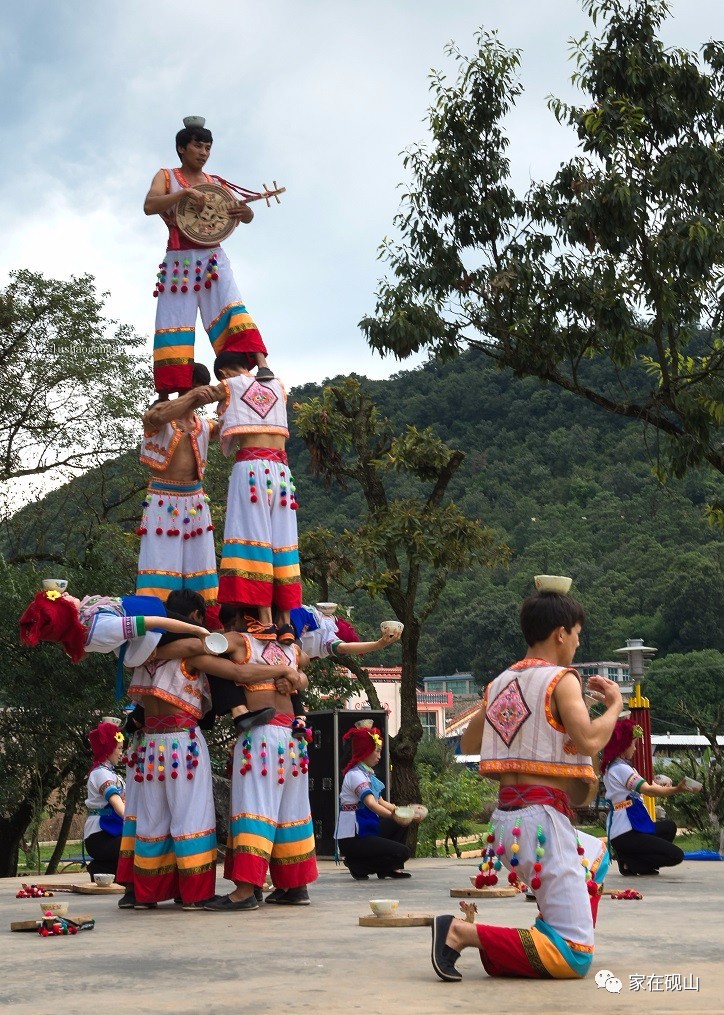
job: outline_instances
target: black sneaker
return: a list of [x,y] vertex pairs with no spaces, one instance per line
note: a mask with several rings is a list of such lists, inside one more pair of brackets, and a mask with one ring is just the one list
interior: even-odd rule
[[306,886],[299,887],[286,890],[281,898],[277,899],[277,904],[283,905],[306,906],[311,904]]
[[265,903],[272,904],[277,904],[285,897],[287,893],[285,889],[276,888],[265,898]]
[[258,904],[264,902],[264,896],[262,888],[258,886],[254,888],[254,896]]
[[460,952],[452,948],[445,943],[449,929],[454,917],[447,915],[435,917],[432,926],[432,943],[431,958],[433,967],[436,973],[442,980],[452,982],[462,980],[462,974],[456,969],[455,964],[460,957]]
[[132,890],[127,889],[125,893],[118,901],[118,909],[133,909],[136,903],[135,895]]
[[209,899],[190,902],[182,902],[182,909],[185,911],[197,911],[205,909],[206,904],[214,900],[217,896],[214,896]]
[[244,911],[258,910],[258,903],[253,892],[249,896],[239,901],[231,899],[229,895],[217,896],[210,900],[204,903],[202,908],[207,911],[223,912]]

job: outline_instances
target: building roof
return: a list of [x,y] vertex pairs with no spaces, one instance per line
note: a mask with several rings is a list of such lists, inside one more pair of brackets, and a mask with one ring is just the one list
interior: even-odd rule
[[377,682],[397,682],[401,681],[401,666],[387,667],[371,667],[364,667],[364,668],[372,681]]
[[[663,747],[667,746],[676,747],[705,747],[709,746],[709,741],[704,735],[688,734],[672,734],[668,733],[665,735],[651,735],[652,746],[657,747]],[[724,736],[717,736],[717,743],[724,746]]]
[[478,710],[481,702],[477,701],[453,719],[446,723],[445,734],[446,737],[453,737],[462,734],[467,727],[472,717]]

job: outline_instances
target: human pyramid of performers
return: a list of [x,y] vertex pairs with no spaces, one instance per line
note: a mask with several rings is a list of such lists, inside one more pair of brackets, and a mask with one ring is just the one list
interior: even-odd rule
[[[267,350],[239,292],[227,256],[211,234],[253,220],[250,201],[282,192],[251,192],[203,172],[214,140],[201,117],[187,117],[175,140],[181,167],[158,170],[145,200],[144,213],[161,216],[169,231],[167,251],[157,273],[153,369],[157,399],[144,414],[140,460],[151,470],[139,528],[140,550],[135,595],[70,595],[63,579],[48,579],[21,618],[21,638],[30,645],[42,640],[58,641],[75,663],[92,651],[118,655],[117,691],[136,704],[127,722],[127,786],[115,773],[124,738],[115,724],[106,721],[90,734],[95,764],[90,776],[85,844],[92,856],[91,875],[108,871],[127,889],[120,908],[147,908],[174,899],[185,907],[225,911],[256,909],[269,873],[274,889],[267,902],[308,905],[307,885],[318,877],[307,782],[309,736],[301,695],[308,683],[304,668],[311,658],[364,654],[399,640],[400,630],[391,630],[373,642],[362,642],[351,624],[326,607],[303,606],[297,538],[297,496],[285,449],[288,430],[285,388],[267,364]],[[217,841],[209,755],[202,731],[227,714],[235,725],[229,833],[224,873],[236,886],[231,895],[215,895]],[[203,480],[211,441],[233,462],[228,487],[223,544],[218,572],[213,522]],[[214,349],[216,385],[204,365],[193,361],[197,310]],[[205,215],[210,193],[220,190],[226,215]],[[198,416],[195,409],[217,402],[215,419]]]
[[[399,639],[401,625],[390,624],[378,641],[362,642],[350,624],[334,615],[334,604],[303,605],[297,539],[297,495],[285,448],[288,431],[285,389],[266,360],[266,347],[243,301],[218,238],[252,219],[251,200],[277,196],[281,189],[250,192],[204,173],[213,139],[200,117],[189,117],[175,139],[181,167],[157,172],[145,201],[145,213],[162,216],[170,236],[157,276],[154,375],[158,399],[144,414],[141,460],[152,471],[139,527],[140,551],[135,594],[71,596],[64,579],[47,579],[19,621],[23,642],[57,641],[75,663],[91,652],[117,654],[117,698],[126,691],[134,707],[126,722],[128,783],[115,773],[126,742],[118,724],[105,720],[88,734],[93,753],[84,836],[92,875],[111,872],[126,889],[120,908],[145,909],[172,900],[185,908],[222,912],[257,910],[259,902],[309,906],[308,885],[318,877],[308,791],[307,728],[303,697],[308,659],[369,653]],[[591,965],[596,917],[610,858],[605,842],[576,829],[574,808],[594,798],[599,783],[593,760],[598,752],[611,811],[610,835],[622,876],[643,876],[682,862],[673,821],[652,821],[642,799],[695,791],[702,784],[650,785],[631,764],[642,729],[621,717],[621,689],[602,675],[588,678],[587,695],[572,663],[586,615],[569,593],[571,578],[543,575],[519,612],[527,654],[492,680],[461,738],[462,753],[480,756],[480,773],[501,783],[476,884],[492,888],[505,865],[509,882],[532,890],[541,913],[530,931],[436,916],[432,928],[432,965],[439,978],[453,983],[463,977],[456,964],[464,948],[476,948],[489,975],[558,978],[582,977]],[[335,837],[352,878],[409,878],[405,823],[425,816],[420,806],[410,818],[385,800],[375,770],[383,750],[380,730],[360,722],[344,735],[352,754],[344,772]],[[229,715],[236,735],[231,772],[231,804],[224,874],[235,886],[228,895],[216,895],[216,821],[209,756],[202,729]],[[210,507],[202,483],[211,440],[232,463],[219,571]],[[216,385],[205,367],[193,361],[197,310],[214,348]],[[216,420],[197,416],[196,409],[216,402]],[[597,698],[604,712],[588,715]],[[274,889],[263,897],[268,875]]]

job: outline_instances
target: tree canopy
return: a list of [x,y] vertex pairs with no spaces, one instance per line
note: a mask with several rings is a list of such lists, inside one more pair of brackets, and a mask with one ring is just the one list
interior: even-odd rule
[[[594,28],[573,43],[574,81],[582,96],[577,106],[549,99],[551,115],[575,132],[580,154],[563,164],[551,180],[535,182],[522,196],[512,190],[505,120],[520,94],[520,51],[505,48],[495,32],[480,31],[470,58],[451,45],[447,53],[458,67],[455,81],[436,71],[431,78],[432,103],[428,115],[430,142],[409,148],[403,162],[412,179],[395,222],[401,239],[386,241],[382,248],[391,276],[379,284],[375,314],[360,322],[372,348],[404,357],[425,347],[443,358],[456,355],[464,346],[478,346],[499,365],[552,382],[616,414],[645,423],[662,441],[652,449],[661,472],[679,476],[703,462],[724,473],[724,342],[722,338],[724,241],[724,43],[708,42],[699,53],[665,48],[658,34],[669,8],[664,0],[584,0]],[[587,367],[603,357],[615,368],[605,385]]]

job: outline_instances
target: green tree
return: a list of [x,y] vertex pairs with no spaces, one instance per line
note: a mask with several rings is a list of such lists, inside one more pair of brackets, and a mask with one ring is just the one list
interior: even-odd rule
[[119,454],[137,442],[138,421],[150,379],[149,370],[136,355],[144,340],[128,326],[107,320],[103,315],[103,297],[98,296],[91,276],[72,277],[68,282],[53,280],[24,269],[10,273],[10,283],[0,294],[0,365],[4,377],[0,393],[0,481],[36,476],[59,470],[65,474],[82,471]]
[[445,852],[448,856],[450,841],[457,857],[462,856],[458,840],[473,832],[473,822],[482,820],[482,809],[485,802],[492,802],[498,793],[492,784],[456,761],[453,753],[442,741],[432,741],[421,745],[417,760],[422,800],[428,810],[428,816],[419,826],[418,848],[421,855],[437,856],[437,840],[444,839]]
[[710,745],[705,753],[705,765],[698,767],[693,757],[689,757],[686,764],[680,765],[681,774],[691,775],[704,783],[698,800],[675,799],[676,806],[690,818],[693,826],[712,833],[716,839],[721,835],[724,816],[724,746],[718,742],[724,731],[724,652],[709,649],[684,654],[672,654],[650,663],[643,691],[651,702],[653,726],[656,732],[683,728],[688,732],[697,732],[705,737]]
[[[360,322],[372,348],[404,357],[424,347],[444,358],[456,355],[465,344],[479,347],[500,366],[553,383],[617,415],[641,421],[663,440],[653,448],[662,472],[678,475],[703,462],[724,473],[724,342],[722,338],[724,239],[724,42],[708,42],[699,54],[665,47],[657,34],[669,10],[665,0],[584,0],[583,5],[600,34],[587,33],[573,44],[574,82],[583,96],[577,106],[549,99],[554,118],[574,131],[581,150],[547,182],[538,182],[520,197],[511,186],[504,120],[520,94],[519,51],[506,49],[494,33],[479,32],[476,52],[470,59],[451,46],[448,51],[459,67],[455,82],[433,72],[428,142],[409,149],[403,162],[413,178],[395,222],[402,239],[382,245],[392,277],[380,283],[375,314]],[[603,358],[617,371],[605,384],[591,366]],[[721,503],[711,511],[723,519]]]
[[[335,539],[340,566],[334,578],[339,585],[386,598],[394,614],[405,626],[402,641],[401,727],[391,742],[394,800],[419,800],[419,788],[413,760],[423,731],[417,714],[418,651],[421,629],[440,598],[449,576],[477,564],[492,564],[505,559],[506,551],[490,530],[466,516],[453,503],[445,501],[446,489],[465,456],[447,445],[429,428],[421,430],[409,425],[398,435],[356,379],[350,378],[340,384],[325,387],[320,395],[296,406],[296,427],[309,448],[313,467],[327,485],[333,482],[344,488],[352,481],[361,488],[367,509],[354,530],[348,529]],[[398,495],[390,493],[396,476]]]
[[[0,649],[4,661],[0,695],[0,876],[15,876],[20,842],[29,826],[42,814],[54,792],[60,794],[58,806],[64,808],[67,799],[73,812],[82,795],[91,757],[86,735],[103,714],[112,714],[118,707],[114,697],[115,658],[93,654],[74,666],[59,645],[42,643],[33,649],[19,644],[17,620],[39,587],[42,574],[34,564],[10,565],[0,555]],[[81,557],[65,561],[62,574],[69,579],[71,591],[78,595],[113,592],[120,588],[132,588],[135,571],[135,547],[115,526],[107,525]]]

